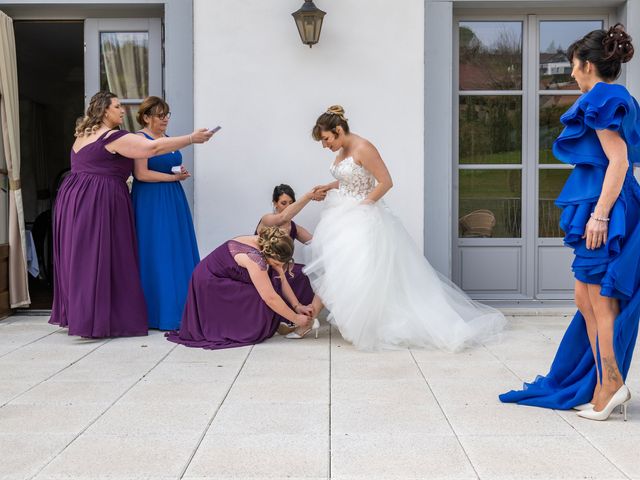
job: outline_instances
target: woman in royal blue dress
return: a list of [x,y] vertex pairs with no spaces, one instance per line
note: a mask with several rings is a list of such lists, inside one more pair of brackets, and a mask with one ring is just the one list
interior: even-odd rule
[[[148,158],[135,159],[132,195],[138,245],[141,281],[147,306],[149,328],[172,330],[179,327],[187,293],[188,283],[194,268],[200,260],[191,213],[181,183],[191,175],[183,166],[178,173],[172,173],[172,168],[182,166],[182,156],[179,149],[168,153]],[[170,116],[169,105],[159,97],[152,96],[145,99],[140,106],[136,119],[144,127],[138,133],[150,140],[165,138]]]
[[565,128],[553,145],[554,155],[561,161],[575,166],[556,202],[563,210],[559,224],[565,232],[565,243],[574,249],[575,300],[578,310],[562,339],[549,373],[524,386],[523,390],[511,391],[500,396],[501,401],[549,408],[578,410],[578,416],[594,420],[606,420],[616,407],[622,407],[626,421],[626,407],[632,395],[625,383],[636,341],[640,314],[640,187],[633,175],[633,163],[639,162],[638,149],[640,142],[640,109],[637,102],[623,86],[612,83],[620,76],[621,64],[630,60],[634,52],[630,37],[618,23],[608,30],[594,30],[570,46],[567,54],[573,66],[572,75],[583,94],[561,118]]

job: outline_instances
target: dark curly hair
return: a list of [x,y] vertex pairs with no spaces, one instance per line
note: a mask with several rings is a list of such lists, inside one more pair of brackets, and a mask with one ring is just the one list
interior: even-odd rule
[[634,54],[634,49],[631,36],[625,30],[622,24],[618,23],[607,30],[595,30],[589,33],[579,40],[570,45],[567,51],[567,57],[572,62],[576,58],[583,62],[587,61],[591,63],[595,66],[600,77],[609,81],[617,79],[621,72],[621,65],[631,60]]

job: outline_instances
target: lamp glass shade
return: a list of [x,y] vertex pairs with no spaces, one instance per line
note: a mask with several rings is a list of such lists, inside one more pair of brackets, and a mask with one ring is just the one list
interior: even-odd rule
[[326,13],[315,6],[311,0],[305,0],[305,2],[301,8],[292,14],[295,20],[298,31],[302,42],[307,45],[311,46],[318,43],[324,17]]

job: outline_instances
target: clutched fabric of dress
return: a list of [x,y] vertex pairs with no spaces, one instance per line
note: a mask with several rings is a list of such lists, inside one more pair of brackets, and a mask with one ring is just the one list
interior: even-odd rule
[[303,270],[309,277],[314,290],[330,312],[329,320],[338,327],[343,337],[361,350],[393,349],[411,347],[433,347],[456,352],[468,345],[486,340],[496,335],[505,326],[505,318],[499,311],[473,301],[447,279],[434,270],[417,247],[399,220],[381,200],[371,205],[361,203],[375,187],[376,183],[374,176],[350,156],[331,166],[330,172],[339,182],[339,189],[330,191],[325,200],[325,207],[311,243],[311,259]]
[[[620,311],[614,323],[614,349],[618,366],[623,378],[627,376],[636,340],[640,315],[640,187],[633,174],[632,165],[640,160],[640,107],[624,86],[600,82],[580,97],[560,119],[566,127],[554,143],[553,152],[558,160],[575,166],[556,201],[557,205],[563,209],[559,223],[565,234],[564,243],[573,249],[575,256],[572,267],[575,278],[585,283],[601,285],[601,295],[619,299]],[[595,362],[587,334],[584,318],[578,310],[571,322],[560,344],[549,373],[525,384],[522,390],[514,390],[501,395],[501,401],[558,409],[568,409],[591,400],[597,379]],[[619,196],[611,209],[607,241],[602,247],[589,251],[582,236],[600,195],[609,162],[595,131],[604,129],[617,131],[626,143],[630,165]]]

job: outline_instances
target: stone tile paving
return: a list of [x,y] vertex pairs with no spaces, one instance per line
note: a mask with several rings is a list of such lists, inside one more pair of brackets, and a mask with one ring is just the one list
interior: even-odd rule
[[154,331],[147,337],[88,341],[67,336],[64,330],[46,324],[47,317],[12,317],[0,323],[0,479],[74,480],[97,479],[121,480],[290,479],[640,479],[640,363],[636,356],[627,382],[636,396],[629,409],[630,420],[624,424],[619,414],[602,423],[580,419],[573,413],[499,404],[496,395],[546,371],[569,317],[539,313],[535,315],[509,315],[509,326],[502,339],[455,355],[433,350],[403,350],[374,353],[358,352],[324,322],[319,339],[292,341],[277,337],[253,347],[214,351],[191,349],[167,342],[161,332]]

